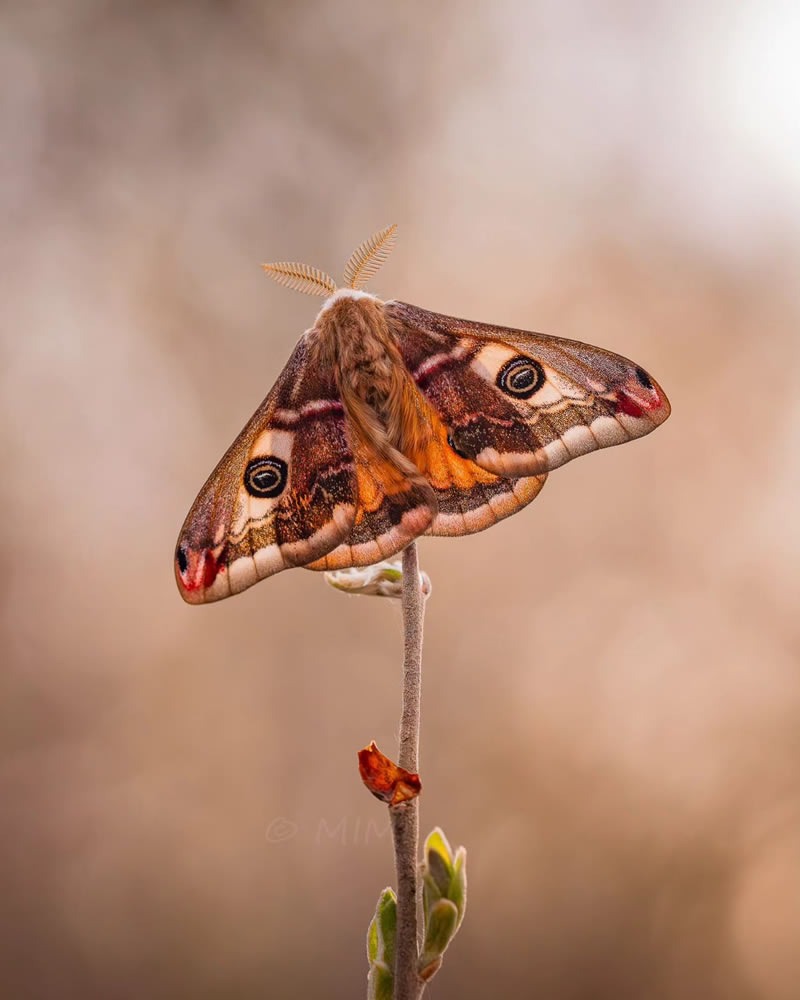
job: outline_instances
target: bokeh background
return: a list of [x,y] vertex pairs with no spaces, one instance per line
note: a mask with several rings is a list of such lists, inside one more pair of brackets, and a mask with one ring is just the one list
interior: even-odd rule
[[420,556],[433,581],[425,649],[422,823],[469,847],[470,912],[429,994],[433,998],[796,998],[800,973],[800,683],[797,600],[800,145],[797,5],[782,2],[529,3],[135,2],[5,3],[0,10],[2,158],[2,630],[0,802],[0,993],[13,998],[297,998],[365,995],[364,933],[380,888],[394,879],[385,812],[359,784],[354,751],[373,738],[389,752],[396,744],[401,636],[396,603],[338,595],[317,575],[294,570],[213,607],[183,606],[171,575],[174,539],[196,490],[267,390],[319,304],[265,281],[259,261],[300,258],[338,275],[351,248],[378,228],[398,221],[401,240],[373,290],[439,311],[591,341],[634,358],[658,377],[673,401],[673,418],[653,436],[560,469],[531,508],[480,536],[423,541]]

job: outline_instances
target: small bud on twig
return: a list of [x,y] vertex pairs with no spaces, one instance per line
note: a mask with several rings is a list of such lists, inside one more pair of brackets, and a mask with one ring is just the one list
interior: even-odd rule
[[[324,576],[327,583],[338,590],[355,595],[387,597],[401,600],[403,586],[402,557],[397,557],[370,566],[344,569],[326,572]],[[420,581],[423,597],[427,598],[431,592],[431,581],[426,573],[420,572]]]
[[454,856],[449,843],[443,832],[437,826],[425,840],[422,870],[424,925],[424,942],[418,965],[419,975],[426,982],[440,969],[443,954],[455,935],[462,921],[466,904],[466,850],[460,846]]

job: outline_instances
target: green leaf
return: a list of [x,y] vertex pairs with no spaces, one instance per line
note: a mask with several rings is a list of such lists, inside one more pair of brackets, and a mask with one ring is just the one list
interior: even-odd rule
[[372,965],[368,977],[368,1000],[393,1000],[393,989],[394,983],[392,969],[384,963],[380,962]]
[[449,844],[443,832],[438,826],[427,836],[424,847],[424,862],[423,869],[426,875],[430,875],[441,896],[447,896],[453,871],[452,852]]
[[442,955],[449,944],[457,928],[459,917],[458,909],[454,903],[446,899],[439,899],[426,915],[426,922],[423,952],[420,962],[421,966],[425,966],[437,956]]
[[391,969],[394,965],[396,928],[397,914],[397,904],[396,895],[392,889],[387,887],[380,897],[376,911],[376,920],[379,944],[379,958],[388,964]]
[[423,903],[425,911],[429,910],[444,894],[435,880],[423,865]]
[[457,849],[453,866],[453,872],[447,896],[457,907],[459,916],[459,926],[463,918],[466,906],[467,883],[466,874],[466,849],[462,846]]
[[379,941],[377,925],[377,917],[373,916],[368,928],[367,941],[367,950],[368,960],[371,965],[377,961],[379,950]]
[[367,952],[369,964],[368,983],[368,1000],[393,1000],[393,974],[396,928],[396,896],[392,888],[388,887],[380,895],[375,912],[370,922],[367,935]]
[[427,837],[424,844],[424,853],[426,860],[431,852],[439,854],[445,861],[449,867],[452,863],[452,850],[448,841],[443,831],[439,827],[435,827]]

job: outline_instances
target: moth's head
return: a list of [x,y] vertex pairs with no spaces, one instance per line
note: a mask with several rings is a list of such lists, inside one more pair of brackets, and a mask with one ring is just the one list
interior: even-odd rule
[[360,289],[355,289],[344,287],[338,289],[324,301],[321,312],[336,306],[336,305],[345,301],[362,300],[378,300],[378,296]]
[[320,332],[333,329],[352,329],[359,338],[363,336],[366,330],[373,330],[379,318],[383,303],[377,296],[362,290],[346,288],[340,288],[325,300],[314,322],[314,329]]

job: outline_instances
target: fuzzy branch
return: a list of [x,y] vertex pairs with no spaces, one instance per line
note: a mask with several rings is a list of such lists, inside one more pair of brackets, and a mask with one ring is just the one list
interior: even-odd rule
[[[390,807],[397,879],[397,922],[395,950],[394,1000],[418,1000],[425,986],[418,976],[418,938],[417,923],[419,882],[417,865],[419,825],[418,797],[400,805]],[[403,692],[400,728],[399,766],[409,771],[418,773],[421,699],[421,665],[425,598],[421,588],[416,544],[412,542],[403,552],[402,605],[404,637]]]

